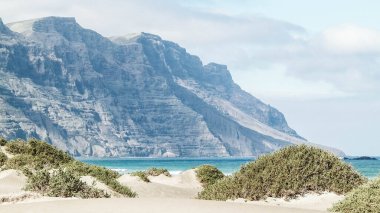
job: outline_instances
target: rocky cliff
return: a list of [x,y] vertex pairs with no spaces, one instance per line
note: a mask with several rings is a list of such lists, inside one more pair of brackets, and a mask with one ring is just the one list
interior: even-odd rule
[[212,63],[204,65],[198,57],[187,53],[185,49],[172,42],[163,40],[159,36],[143,33],[137,35],[106,38],[91,30],[82,28],[73,18],[48,17],[39,19],[13,23],[5,25],[0,21],[0,134],[9,139],[33,137],[44,140],[77,156],[185,156],[189,157],[204,156],[255,156],[272,151],[289,144],[308,143],[288,126],[282,113],[242,90],[233,80],[226,66]]

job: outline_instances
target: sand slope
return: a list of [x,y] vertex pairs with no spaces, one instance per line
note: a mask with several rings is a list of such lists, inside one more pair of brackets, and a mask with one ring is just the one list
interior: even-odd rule
[[259,201],[248,201],[248,202],[243,199],[239,199],[232,201],[227,202],[244,203],[253,205],[268,206],[274,206],[291,208],[295,208],[315,210],[325,211],[333,206],[333,204],[338,202],[345,198],[344,196],[335,194],[336,193],[324,192],[326,193],[319,194],[313,193],[309,194],[289,200],[286,200],[282,198],[269,198],[265,200]]
[[23,173],[19,171],[11,169],[11,170],[0,171],[0,194],[19,193],[23,192],[23,189],[25,186],[27,179]]
[[143,182],[140,178],[128,174],[121,176],[118,180],[120,183],[128,186],[137,193],[139,198],[119,198],[121,195],[113,191],[107,186],[101,182],[90,176],[84,176],[80,179],[90,185],[94,183],[96,188],[102,189],[111,194],[113,198],[107,199],[90,199],[86,200],[74,198],[55,198],[42,196],[36,193],[22,191],[27,179],[21,172],[14,170],[8,170],[0,172],[0,200],[4,199],[3,203],[0,202],[0,212],[28,212],[32,213],[57,212],[84,213],[89,212],[93,213],[100,212],[110,213],[115,212],[149,213],[154,212],[176,213],[181,212],[197,213],[252,212],[290,213],[307,212],[324,212],[343,197],[332,193],[316,194],[310,194],[293,200],[287,201],[280,199],[269,198],[264,201],[251,201],[247,202],[242,199],[227,202],[207,201],[194,199],[203,188],[197,179],[194,170],[189,170],[173,176],[169,177],[162,175],[155,177],[150,176],[150,183]]
[[207,201],[191,199],[150,198],[129,199],[127,198],[112,198],[108,199],[69,200],[55,201],[46,202],[16,204],[4,206],[0,206],[0,212],[19,213],[23,212],[34,213],[52,212],[57,213],[77,213],[116,213],[120,212],[143,213],[180,213],[246,213],[250,213],[254,212],[263,213],[267,212],[272,213],[314,213],[323,212],[325,211],[309,210],[292,208],[269,206],[252,205],[239,203],[235,203],[212,201]]
[[126,174],[120,177],[118,180],[121,184],[129,186],[132,190],[138,193],[138,197],[141,198],[192,198],[196,197],[198,193],[202,190],[201,184],[199,182],[196,178],[195,172],[193,170],[189,170],[173,176],[169,177],[162,175],[155,177],[149,176],[150,182],[148,183],[141,180],[137,177]]

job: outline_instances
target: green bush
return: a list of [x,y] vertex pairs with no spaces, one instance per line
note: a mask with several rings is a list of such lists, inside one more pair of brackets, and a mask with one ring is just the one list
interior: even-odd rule
[[171,177],[171,175],[167,169],[161,168],[153,168],[155,167],[148,169],[145,173],[149,176],[158,176],[162,174],[168,177]]
[[2,137],[0,137],[0,146],[5,146],[7,142],[7,140],[6,140]]
[[150,181],[146,172],[142,171],[135,171],[137,172],[132,172],[131,174],[132,176],[136,176],[138,177],[145,182],[150,182]]
[[320,149],[304,145],[291,146],[271,154],[259,158],[255,161],[245,165],[227,181],[223,179],[212,185],[208,186],[199,194],[199,198],[211,200],[220,200],[240,198],[251,200],[259,200],[268,197],[283,197],[288,198],[304,194],[308,192],[322,192],[327,191],[339,194],[345,193],[364,183],[367,180],[358,173],[349,165],[345,163],[333,155]]
[[31,169],[36,167],[41,168],[42,165],[38,166],[37,167],[37,163],[39,165],[40,164],[36,159],[35,157],[27,154],[23,154],[25,155],[17,155],[11,158],[9,158],[5,164],[5,167],[8,169],[17,169],[21,170],[23,168],[27,166],[28,167]]
[[6,162],[8,158],[7,157],[4,153],[0,151],[0,167],[2,167]]
[[214,184],[208,185],[205,186],[203,191],[202,191],[198,194],[198,198],[200,199],[211,200],[217,200],[224,201],[230,199],[234,199],[239,198],[239,190],[241,190],[237,183],[235,178],[232,176],[225,176],[224,178],[217,180]]
[[36,191],[45,195],[56,197],[71,197],[92,198],[109,197],[109,195],[102,190],[96,189],[87,185],[87,184],[81,181],[80,178],[67,171],[60,169],[51,172],[51,174],[47,169],[43,169],[30,176],[27,183],[26,190]]
[[57,149],[51,145],[41,141],[34,139],[32,139],[27,142],[20,140],[12,141],[6,144],[6,150],[15,155],[7,164],[7,168],[19,169],[27,165],[31,169],[37,170],[44,168],[55,168],[60,165],[68,163],[75,160],[66,153],[62,151]]
[[80,176],[90,175],[91,176],[102,182],[108,186],[115,191],[123,195],[130,197],[136,197],[137,195],[136,193],[132,191],[129,187],[121,185],[116,179],[121,176],[120,175],[120,174],[112,170],[97,166],[90,165],[77,161],[73,161],[64,166],[67,170],[71,172]]
[[18,154],[8,160],[5,165],[7,169],[17,169],[21,170],[25,167],[27,167],[29,171],[33,171],[38,170],[45,168],[56,168],[60,164],[56,161],[53,165],[50,161],[49,158],[39,157],[41,156],[35,156],[28,154]]
[[28,154],[32,155],[33,156],[38,156],[41,160],[47,164],[54,166],[59,166],[57,165],[68,163],[74,160],[71,156],[66,153],[62,151],[57,149],[51,145],[46,143],[42,141],[39,141],[35,139],[31,139],[27,142],[28,148]]
[[150,182],[148,176],[158,176],[162,174],[168,177],[171,177],[171,175],[167,169],[161,168],[154,168],[154,167],[144,171],[140,171],[132,172],[131,174],[132,176],[136,176],[138,177],[145,182]]
[[196,175],[198,179],[202,184],[205,187],[213,184],[224,177],[224,175],[220,170],[215,167],[211,165],[203,165],[196,168]]
[[355,189],[346,196],[344,200],[334,205],[334,207],[329,210],[333,212],[350,213],[376,212],[380,212],[380,178],[371,181]]
[[5,146],[7,151],[11,153],[12,154],[27,154],[29,149],[27,148],[29,148],[26,142],[20,139],[16,139],[18,140],[11,141],[7,143],[6,144]]
[[[41,179],[43,174],[38,172],[42,170],[61,169],[61,170],[72,174],[79,177],[88,175],[94,177],[108,186],[115,191],[123,195],[130,197],[135,197],[137,194],[130,189],[129,187],[121,185],[116,179],[121,175],[114,171],[101,167],[89,165],[83,163],[76,160],[66,153],[57,149],[51,145],[35,139],[31,139],[27,142],[20,140],[12,141],[6,144],[6,150],[15,155],[15,156],[4,163],[7,169],[17,169],[22,171],[27,177]],[[97,194],[102,197],[101,193],[84,187],[80,193],[85,193],[77,196],[84,197],[88,196],[93,197],[99,196]],[[50,190],[49,193],[55,195],[60,196],[60,194]],[[51,180],[52,185],[56,179],[54,175]],[[56,187],[50,188],[55,189]]]

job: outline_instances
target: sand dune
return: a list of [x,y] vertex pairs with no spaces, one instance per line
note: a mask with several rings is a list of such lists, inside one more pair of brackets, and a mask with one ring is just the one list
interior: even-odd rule
[[325,211],[310,210],[272,206],[254,205],[239,203],[233,203],[213,201],[207,201],[191,199],[152,198],[140,198],[136,199],[118,198],[112,198],[108,199],[69,200],[55,201],[46,202],[17,204],[4,206],[0,206],[0,212],[19,213],[23,212],[34,213],[50,212],[59,213],[73,213],[77,212],[84,213],[116,213],[120,212],[143,213],[179,213],[229,213],[233,212],[246,213],[258,212],[263,213],[267,212],[272,213],[314,213],[323,212]]
[[142,181],[140,178],[126,174],[119,178],[118,181],[123,184],[128,186],[134,191],[138,193],[138,197],[141,198],[192,198],[196,197],[198,193],[202,190],[201,184],[197,181],[194,170],[189,170],[179,174],[169,177],[162,175],[155,177],[149,175],[150,183]]
[[4,194],[15,193],[19,193],[23,192],[23,189],[25,186],[27,179],[23,173],[19,171],[15,170],[6,170],[0,172],[0,195]]
[[138,177],[125,174],[118,179],[119,183],[129,186],[133,190],[138,193],[138,198],[117,198],[121,195],[112,191],[109,187],[90,176],[84,176],[80,179],[90,185],[94,184],[95,187],[107,191],[114,198],[106,199],[90,199],[86,200],[74,198],[57,198],[45,197],[34,193],[23,191],[26,182],[26,178],[21,172],[14,170],[7,170],[0,172],[0,199],[4,200],[0,207],[0,212],[28,212],[32,213],[55,212],[69,212],[73,213],[100,212],[127,212],[140,213],[163,212],[168,213],[187,212],[196,213],[253,212],[295,213],[302,212],[324,212],[336,202],[343,198],[332,193],[325,193],[320,195],[314,194],[307,195],[294,200],[286,201],[282,199],[274,199],[270,198],[265,201],[251,201],[247,202],[241,199],[227,202],[207,201],[194,199],[203,188],[197,179],[194,170],[189,170],[173,176],[169,177],[162,175],[156,177],[148,176],[151,182],[147,183],[143,181]]
[[233,201],[227,201],[230,202],[234,202],[250,204],[254,205],[267,206],[274,206],[291,208],[295,208],[304,209],[325,211],[329,208],[331,208],[334,203],[341,201],[345,197],[342,195],[338,195],[334,193],[324,192],[326,193],[318,194],[315,193],[311,194],[307,194],[303,196],[293,199],[287,200],[280,198],[269,198],[265,200],[261,201],[246,201],[242,199],[238,199]]

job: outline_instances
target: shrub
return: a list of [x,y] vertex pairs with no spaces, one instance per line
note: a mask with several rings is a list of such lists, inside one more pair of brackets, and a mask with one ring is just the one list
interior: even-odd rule
[[72,197],[91,198],[110,197],[102,190],[96,189],[87,185],[87,184],[81,181],[79,177],[61,169],[51,172],[45,169],[39,171],[28,178],[26,189],[28,190],[35,191],[41,193],[45,195],[56,197]]
[[138,177],[145,182],[150,182],[150,181],[146,172],[142,171],[135,171],[137,172],[132,172],[131,174],[132,176],[136,176]]
[[7,143],[6,146],[6,150],[16,155],[7,164],[7,168],[19,169],[27,165],[31,169],[35,170],[45,168],[56,168],[60,165],[68,163],[74,160],[73,158],[66,153],[62,151],[57,149],[51,145],[41,141],[34,139],[30,139],[27,143],[21,140],[18,140]]
[[138,177],[145,182],[150,182],[148,176],[158,176],[162,174],[168,177],[171,177],[171,175],[167,169],[161,168],[154,168],[154,167],[144,171],[140,171],[132,172],[131,174],[132,176],[136,176]]
[[215,167],[211,165],[203,165],[196,168],[196,175],[198,179],[202,184],[205,187],[213,184],[224,177],[224,175],[220,170]]
[[0,137],[0,146],[5,146],[7,142],[3,137]]
[[65,165],[65,168],[72,173],[76,174],[80,176],[90,175],[90,176],[94,177],[108,186],[115,191],[123,195],[130,197],[136,197],[137,195],[136,193],[132,191],[129,187],[121,185],[116,179],[121,176],[120,175],[120,174],[112,170],[97,166],[89,165],[86,164],[78,161],[73,161],[68,164]]
[[28,154],[18,154],[20,155],[16,155],[8,160],[5,165],[6,165],[6,168],[11,169],[17,169],[21,170],[26,167],[27,167],[28,170],[39,170],[45,168],[56,168],[58,164],[56,161],[56,164],[51,164],[51,163],[48,158],[41,157],[39,156],[35,156]]
[[367,183],[355,189],[346,196],[344,200],[334,205],[330,211],[334,212],[351,213],[374,212],[380,212],[380,177]]
[[27,154],[29,149],[28,150],[28,146],[26,142],[20,139],[17,140],[8,142],[5,146],[7,151],[13,154]]
[[86,164],[78,161],[73,161],[68,164],[64,166],[73,172],[77,173],[81,175],[89,175],[97,178],[100,180],[111,179],[115,179],[121,176],[120,175],[120,174],[115,171],[102,167],[91,165]]
[[321,192],[328,191],[340,194],[348,192],[354,188],[364,183],[366,180],[349,165],[343,162],[333,155],[320,149],[303,145],[291,146],[271,154],[259,158],[255,161],[245,165],[227,181],[225,180],[218,181],[214,184],[207,187],[198,195],[200,199],[220,200],[240,198],[244,198],[250,200],[259,200],[268,197],[283,197],[287,198],[292,197],[310,192]]
[[4,153],[0,151],[0,167],[2,167],[6,162],[8,158],[7,157]]
[[28,146],[28,154],[32,155],[33,156],[37,156],[43,161],[47,164],[54,166],[59,166],[57,165],[68,163],[74,160],[71,156],[66,153],[62,151],[57,149],[51,145],[46,143],[42,141],[39,141],[35,139],[30,139],[27,144]]
[[197,194],[199,199],[212,200],[217,200],[224,201],[230,199],[234,199],[239,198],[238,194],[240,189],[237,187],[239,183],[236,183],[236,179],[232,176],[226,176],[223,178],[218,180],[213,184],[204,186],[204,190]]
[[5,164],[5,167],[8,169],[17,169],[21,170],[22,168],[26,166],[30,168],[34,168],[38,166],[35,165],[39,164],[35,158],[36,157],[26,154],[24,155],[17,155],[9,159],[8,160]]
[[171,175],[167,169],[161,168],[153,168],[155,167],[148,169],[145,173],[149,176],[158,176],[162,174],[168,177],[171,177]]
[[[41,179],[44,174],[36,172],[36,171],[52,169],[60,169],[79,177],[89,175],[109,186],[113,190],[123,195],[130,197],[135,197],[137,194],[130,189],[129,187],[121,185],[116,179],[121,175],[114,171],[101,167],[89,165],[83,163],[76,160],[66,153],[57,149],[51,145],[35,139],[31,139],[27,143],[21,140],[12,141],[6,144],[6,149],[11,153],[16,155],[7,161],[5,165],[10,169],[17,169],[22,170],[25,175],[31,178]],[[87,188],[83,188],[78,196],[83,197],[89,196],[90,197],[103,196],[101,193]],[[49,192],[55,195],[60,196],[60,195],[51,190],[57,187],[53,187]],[[56,176],[52,176],[51,180],[53,185]]]

